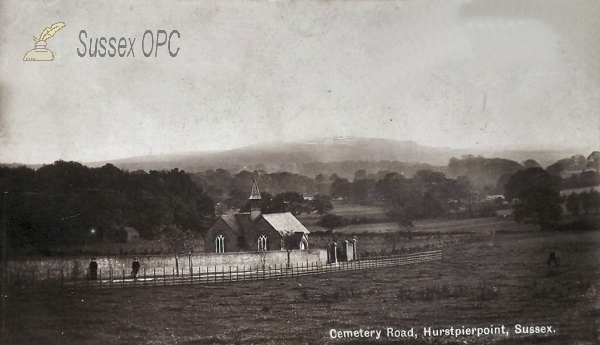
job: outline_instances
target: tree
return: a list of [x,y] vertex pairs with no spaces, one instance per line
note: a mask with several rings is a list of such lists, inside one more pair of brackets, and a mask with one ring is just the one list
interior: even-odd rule
[[577,216],[579,215],[581,207],[580,206],[580,200],[579,195],[575,193],[571,193],[567,198],[566,207],[567,209],[572,215]]
[[593,151],[587,158],[587,163],[586,167],[589,168],[593,169],[597,172],[599,172],[600,170],[600,151]]
[[454,185],[456,189],[453,194],[462,204],[466,204],[467,209],[469,214],[469,218],[473,216],[473,204],[477,197],[477,191],[473,187],[471,183],[469,178],[465,176],[458,176]]
[[384,202],[389,202],[397,195],[402,191],[409,182],[405,177],[398,173],[394,172],[385,175],[385,177],[377,181],[374,188],[377,199]]
[[346,179],[340,178],[336,178],[332,183],[330,187],[330,195],[334,198],[341,198],[345,200],[349,200],[352,195],[352,184]]
[[216,216],[220,216],[227,212],[228,208],[226,204],[219,202],[215,204],[215,214]]
[[326,195],[322,195],[316,194],[313,198],[309,203],[309,205],[310,209],[320,215],[322,215],[329,212],[333,210],[333,206],[331,202],[330,197]]
[[397,203],[390,204],[385,212],[385,215],[397,223],[400,228],[414,227],[413,222],[413,217],[407,209],[407,208],[403,207]]
[[353,202],[362,205],[370,204],[373,193],[375,185],[375,181],[370,179],[356,179],[352,184],[352,196]]
[[528,159],[523,162],[523,165],[525,169],[532,168],[538,168],[542,166],[536,161],[532,159]]
[[303,234],[301,233],[291,233],[284,235],[282,238],[282,248],[286,249],[287,255],[287,267],[291,269],[291,260],[290,255],[293,250],[295,250],[299,249],[300,245],[300,243],[303,239]]
[[328,214],[323,215],[318,223],[321,227],[327,228],[329,232],[331,232],[336,228],[341,227],[345,225],[342,217],[341,217],[337,215],[328,213]]
[[249,196],[249,194],[248,190],[234,189],[229,191],[228,197],[225,201],[225,202],[229,208],[235,208],[237,209],[243,207],[247,201]]
[[189,230],[185,230],[180,227],[171,226],[169,227],[165,227],[162,232],[162,238],[168,245],[172,254],[173,254],[175,258],[176,268],[177,275],[179,275],[179,260],[178,255],[189,253],[193,252],[193,242],[195,238],[193,232]]
[[291,212],[295,216],[301,214],[310,210],[302,194],[295,192],[285,192],[276,195],[272,200],[270,206],[265,213],[274,213]]
[[566,171],[579,171],[584,170],[588,163],[588,160],[584,156],[580,155],[575,155],[569,158],[562,159],[551,165],[546,168],[547,172],[552,175],[557,176]]
[[354,179],[355,182],[359,180],[365,179],[367,177],[367,173],[365,169],[360,169],[355,172]]
[[561,202],[559,191],[560,179],[551,175],[541,168],[530,168],[516,173],[511,177],[505,187],[507,200],[514,202],[514,212],[515,220],[521,222],[528,218],[536,218],[542,229],[547,230],[554,226],[560,220],[562,211]]
[[590,191],[585,191],[580,194],[580,196],[582,207],[586,214],[595,213],[600,207],[600,192],[593,190],[588,190]]

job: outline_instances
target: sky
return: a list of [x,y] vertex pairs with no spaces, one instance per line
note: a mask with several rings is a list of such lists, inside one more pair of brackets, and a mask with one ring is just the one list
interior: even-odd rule
[[[102,1],[20,1],[2,2],[0,15],[0,163],[41,164],[61,159],[89,162],[155,154],[230,149],[266,141],[298,141],[336,137],[367,137],[414,141],[422,145],[456,148],[529,149],[600,148],[600,1],[476,0],[411,1]],[[133,57],[81,57],[80,30],[87,31],[86,46],[92,38],[135,38]],[[67,25],[46,42],[55,57],[51,62],[24,62],[23,57],[33,47],[43,28],[62,21]],[[179,48],[176,58],[170,56],[165,46],[147,58],[141,50],[145,30],[178,30],[180,37],[172,36],[172,50]],[[151,41],[148,35],[143,46],[148,51]]]

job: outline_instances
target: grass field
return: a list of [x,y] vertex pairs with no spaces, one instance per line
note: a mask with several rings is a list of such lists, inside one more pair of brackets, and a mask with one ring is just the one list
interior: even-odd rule
[[[343,272],[326,276],[303,277],[295,279],[237,283],[229,285],[195,286],[53,293],[48,295],[17,295],[8,297],[8,344],[389,344],[595,344],[599,342],[600,306],[598,296],[600,269],[600,232],[574,233],[552,233],[530,232],[489,236],[483,241],[444,249],[443,260],[439,262],[366,271]],[[426,338],[422,337],[423,327],[484,327],[492,325],[504,325],[510,330],[510,335]],[[383,339],[330,339],[330,329],[342,330],[383,330]],[[551,325],[557,332],[546,335],[517,335],[513,332],[515,324],[536,326]],[[389,342],[385,336],[385,327],[400,329],[414,328],[419,338],[407,340],[400,338]],[[561,250],[562,264],[557,270],[549,270],[544,261],[551,250]]]
[[[365,206],[336,201],[331,201],[334,208],[331,213],[348,219],[356,217],[357,218],[364,217],[368,218],[385,220],[387,219],[380,206]],[[314,226],[320,220],[321,216],[316,213],[312,213],[310,214],[302,214],[297,217],[305,226]]]
[[[413,228],[406,228],[412,232],[436,232],[448,234],[457,233],[489,233],[498,231],[519,232],[539,230],[539,226],[528,224],[519,224],[509,218],[490,217],[492,218],[480,218],[461,220],[448,220],[438,219],[415,221]],[[375,233],[398,232],[399,228],[397,224],[392,222],[382,222],[384,223],[351,225],[334,229],[334,233],[336,232],[344,234]],[[324,231],[324,229],[315,225],[306,227],[312,232]]]

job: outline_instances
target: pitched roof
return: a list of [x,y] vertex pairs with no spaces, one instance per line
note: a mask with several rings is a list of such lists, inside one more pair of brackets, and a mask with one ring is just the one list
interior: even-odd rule
[[234,215],[241,230],[245,232],[252,227],[252,221],[250,213],[239,213]]
[[264,214],[262,216],[275,230],[279,232],[281,236],[285,236],[289,234],[297,233],[298,232],[306,234],[311,233],[289,212],[284,213]]
[[231,214],[233,215],[221,215],[220,217],[232,230],[236,231],[236,232],[240,230],[240,227],[235,214]]

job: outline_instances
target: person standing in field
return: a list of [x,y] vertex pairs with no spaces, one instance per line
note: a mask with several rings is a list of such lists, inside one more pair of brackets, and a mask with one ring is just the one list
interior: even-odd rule
[[132,264],[132,277],[135,278],[136,278],[140,268],[140,264],[137,258],[135,258]]
[[550,254],[547,262],[548,266],[560,266],[560,252],[556,251],[554,251],[550,253]]
[[93,280],[97,280],[97,277],[98,265],[95,258],[92,258],[92,259],[89,266],[89,271],[90,279]]

